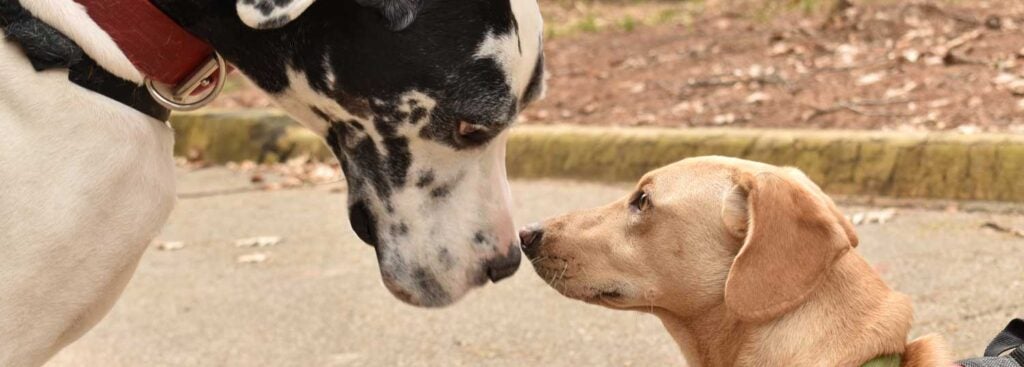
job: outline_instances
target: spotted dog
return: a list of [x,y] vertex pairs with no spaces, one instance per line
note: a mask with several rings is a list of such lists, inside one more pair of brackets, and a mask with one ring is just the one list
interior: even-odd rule
[[[510,276],[518,268],[520,256],[510,211],[510,195],[504,166],[507,131],[520,111],[543,94],[542,19],[535,0],[170,0],[150,1],[189,32],[208,43],[305,126],[323,136],[340,161],[348,183],[349,221],[358,237],[375,248],[383,283],[397,298],[416,306],[435,307],[451,304],[475,287]],[[133,273],[141,254],[163,225],[174,205],[173,135],[167,124],[139,111],[68,82],[68,69],[35,70],[22,47],[9,38],[0,42],[0,146],[0,316],[0,366],[39,365],[95,325],[110,309]],[[138,86],[144,78],[106,33],[72,0],[0,0],[0,11],[20,8],[75,45],[104,72]]]

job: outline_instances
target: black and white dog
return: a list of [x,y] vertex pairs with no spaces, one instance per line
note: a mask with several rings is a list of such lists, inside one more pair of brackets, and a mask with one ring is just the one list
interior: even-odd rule
[[[542,19],[535,0],[237,0],[154,0],[153,4],[188,31],[209,44],[310,129],[323,135],[342,163],[349,189],[349,218],[360,239],[375,247],[383,282],[396,297],[414,305],[431,307],[451,304],[474,287],[512,275],[519,264],[518,240],[510,214],[509,189],[504,168],[506,133],[520,110],[543,94]],[[7,38],[0,45],[0,366],[37,366],[90,329],[107,313],[133,274],[142,253],[161,228],[175,204],[173,132],[165,122],[70,82],[67,69],[36,71],[26,56],[25,47]],[[103,70],[138,86],[145,77],[77,2],[70,0],[0,0],[0,6],[17,5],[73,42]]]

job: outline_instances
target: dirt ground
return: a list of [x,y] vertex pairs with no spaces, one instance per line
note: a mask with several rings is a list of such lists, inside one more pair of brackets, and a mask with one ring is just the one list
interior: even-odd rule
[[[1024,2],[1018,0],[924,1],[855,1],[828,11],[747,12],[708,2],[627,2],[597,7],[591,2],[541,1],[548,19],[547,64],[550,76],[547,98],[524,112],[521,123],[683,127],[706,126],[872,129],[911,131],[952,130],[967,133],[994,131],[1024,133]],[[236,83],[215,105],[219,107],[266,107],[272,103],[259,92]]]

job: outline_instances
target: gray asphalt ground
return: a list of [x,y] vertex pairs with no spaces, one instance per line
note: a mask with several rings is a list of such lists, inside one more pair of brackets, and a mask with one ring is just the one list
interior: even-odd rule
[[[343,194],[331,193],[329,187],[197,197],[182,199],[160,239],[186,242],[180,251],[149,250],[120,302],[99,326],[53,359],[50,366],[631,366],[683,365],[676,347],[654,317],[634,312],[612,311],[563,298],[540,281],[527,263],[514,278],[477,290],[455,306],[441,310],[420,310],[395,301],[380,283],[371,247],[360,244],[347,225]],[[913,335],[936,332],[948,338],[958,356],[977,355],[1012,316],[1024,316],[1024,239],[979,228],[988,220],[1024,228],[1024,217],[1007,215],[955,213],[902,209],[890,223],[859,226],[861,251],[896,289],[912,296],[918,314]],[[624,194],[627,187],[554,181],[516,182],[513,187],[517,205],[517,223],[521,224],[572,209],[595,206]],[[249,186],[247,177],[218,168],[180,174],[179,192],[188,194]],[[264,249],[235,248],[236,239],[263,235],[283,236],[284,243]],[[258,251],[269,252],[269,260],[255,264],[238,264],[236,257]]]

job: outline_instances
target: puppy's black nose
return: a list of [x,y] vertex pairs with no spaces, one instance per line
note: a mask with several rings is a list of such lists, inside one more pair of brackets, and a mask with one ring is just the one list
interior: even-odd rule
[[543,234],[544,232],[542,226],[538,223],[534,223],[520,230],[519,234],[523,251],[528,256],[532,256],[536,254],[542,242]]

